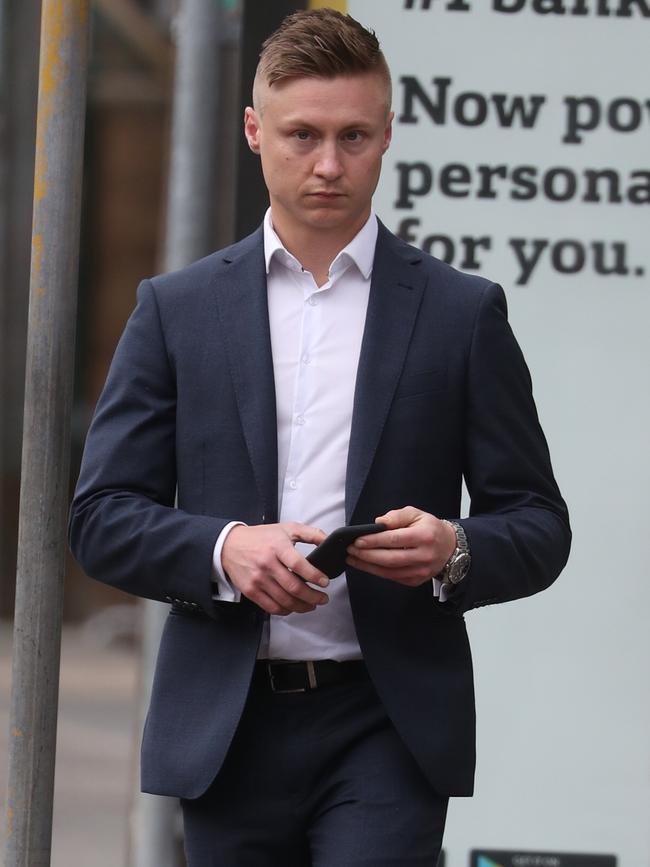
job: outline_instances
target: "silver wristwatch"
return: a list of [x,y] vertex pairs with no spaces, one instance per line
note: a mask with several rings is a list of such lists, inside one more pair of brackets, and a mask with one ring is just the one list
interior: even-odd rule
[[459,522],[444,519],[446,523],[450,524],[454,529],[456,536],[456,547],[444,567],[436,577],[444,584],[456,585],[464,579],[471,565],[471,557],[468,543],[466,535],[462,526]]

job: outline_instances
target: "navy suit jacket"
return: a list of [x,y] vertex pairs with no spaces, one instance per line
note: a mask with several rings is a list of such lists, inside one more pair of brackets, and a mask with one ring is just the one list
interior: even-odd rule
[[[203,794],[219,770],[241,715],[257,653],[264,613],[246,599],[236,605],[213,601],[211,583],[212,553],[220,530],[233,518],[252,524],[277,521],[277,429],[261,228],[251,236],[180,271],[142,282],[138,302],[119,344],[89,434],[70,521],[71,549],[89,575],[140,596],[172,603],[164,631],[143,742],[142,783],[145,791],[191,798]],[[483,278],[464,275],[402,242],[380,225],[356,385],[346,483],[347,522],[364,524],[390,508],[412,505],[441,517],[459,517],[463,476],[471,497],[471,515],[462,521],[473,554],[470,573],[445,604],[434,599],[430,582],[414,589],[353,569],[347,571],[351,606],[364,660],[389,716],[436,790],[441,794],[464,795],[472,792],[475,757],[475,720],[471,657],[463,616],[468,609],[530,595],[551,584],[569,556],[570,533],[566,509],[554,480],[545,439],[538,422],[528,370],[508,324],[504,291]]]

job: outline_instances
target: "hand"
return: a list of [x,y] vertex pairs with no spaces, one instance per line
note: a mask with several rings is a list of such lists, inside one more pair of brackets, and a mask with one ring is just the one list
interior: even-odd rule
[[327,535],[321,530],[295,522],[252,526],[239,525],[232,528],[225,539],[221,554],[222,566],[234,587],[268,613],[276,615],[283,615],[313,611],[316,606],[328,603],[328,596],[308,586],[305,581],[327,588],[330,580],[301,556],[294,546],[297,541],[320,544]]
[[359,537],[347,550],[348,555],[347,562],[350,566],[411,587],[419,586],[438,574],[448,561],[456,546],[456,535],[452,526],[430,514],[409,505],[377,517],[375,521],[386,525],[387,530],[376,534]]

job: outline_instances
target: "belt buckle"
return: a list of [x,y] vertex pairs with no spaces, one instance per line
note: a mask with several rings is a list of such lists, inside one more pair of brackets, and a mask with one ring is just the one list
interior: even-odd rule
[[273,672],[273,663],[269,661],[266,666],[272,692],[276,694],[294,694],[303,693],[318,688],[318,684],[313,660],[309,660],[305,662],[307,670],[308,686],[291,689],[282,689],[277,686]]

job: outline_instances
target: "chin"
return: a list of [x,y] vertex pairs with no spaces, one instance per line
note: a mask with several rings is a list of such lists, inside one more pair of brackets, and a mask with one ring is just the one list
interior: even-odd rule
[[352,222],[350,219],[329,220],[323,219],[321,220],[314,220],[311,224],[313,228],[317,229],[321,232],[326,233],[330,232],[347,234]]
[[319,220],[337,222],[348,222],[355,219],[356,213],[352,211],[348,203],[344,201],[335,201],[323,203],[314,203],[304,211],[309,215]]

